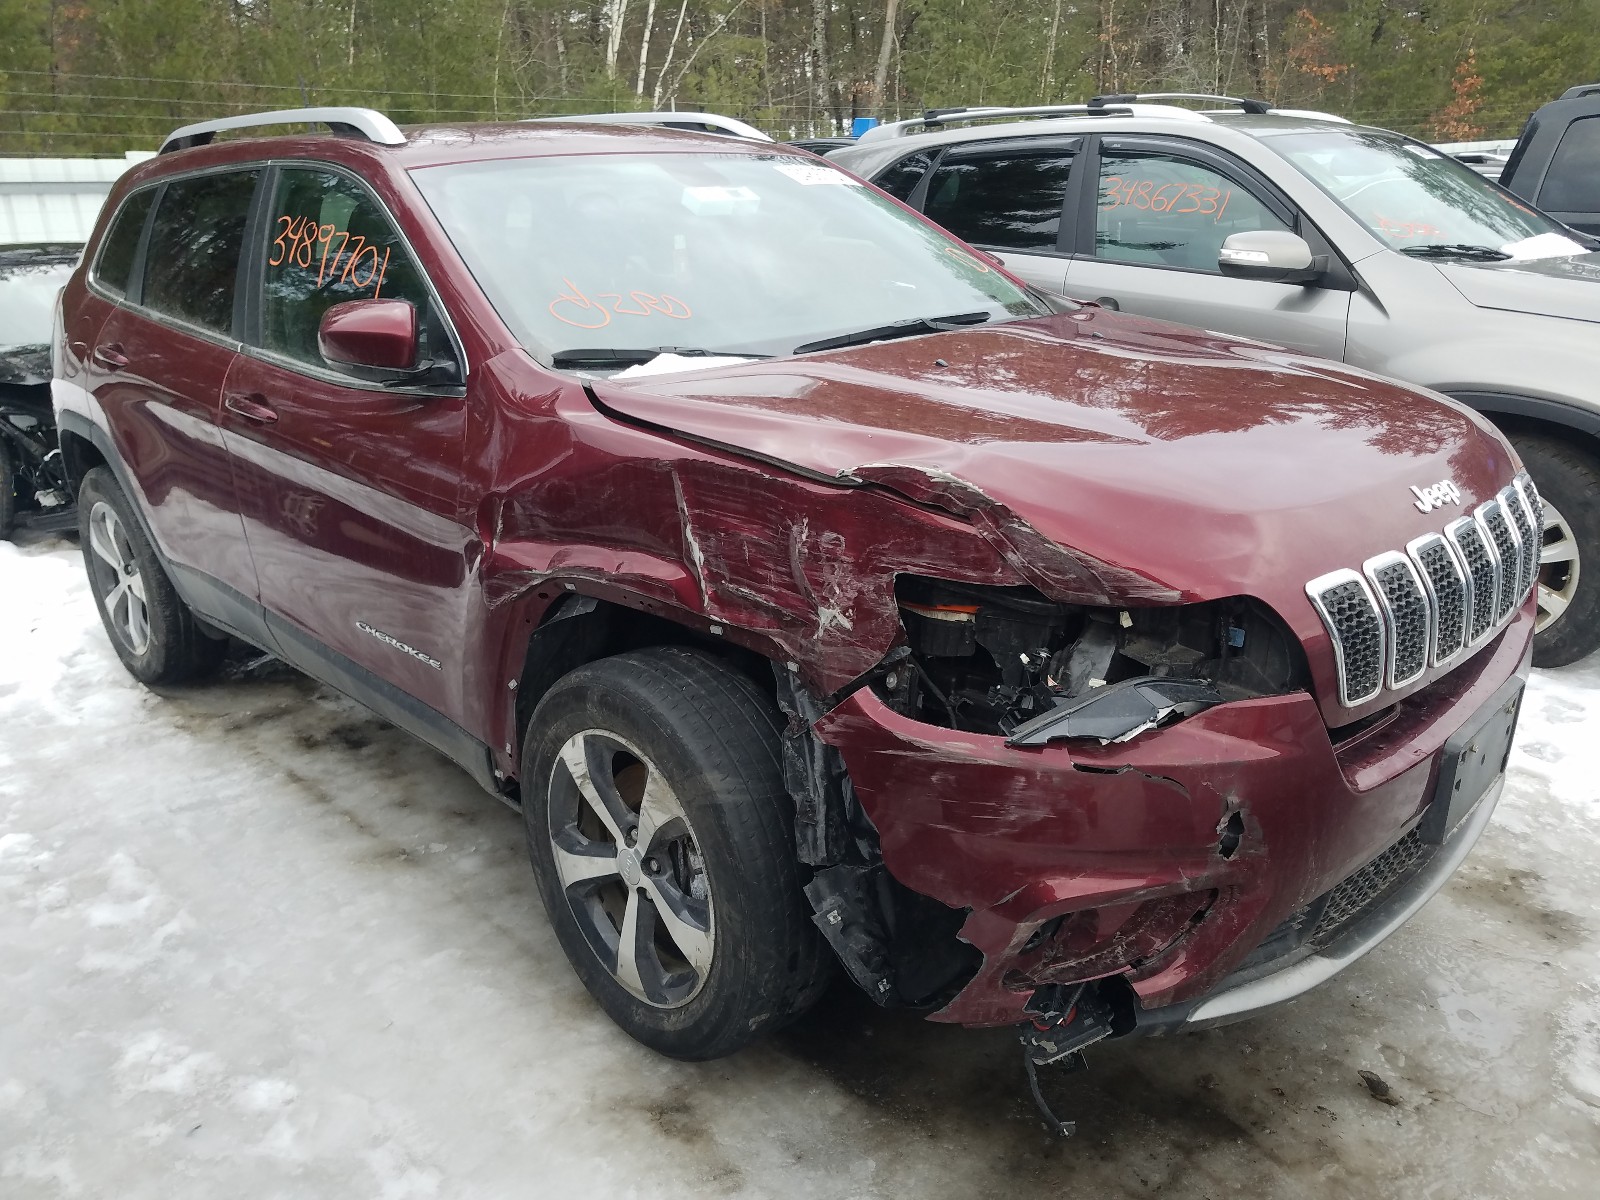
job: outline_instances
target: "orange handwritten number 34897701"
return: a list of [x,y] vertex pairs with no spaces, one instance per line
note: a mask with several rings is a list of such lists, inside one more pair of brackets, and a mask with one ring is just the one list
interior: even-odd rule
[[679,320],[691,317],[693,312],[683,301],[666,293],[654,294],[639,290],[626,292],[597,292],[593,300],[568,278],[563,278],[563,282],[569,290],[558,295],[548,306],[550,313],[558,320],[580,328],[599,329],[609,324],[613,314],[647,317],[656,314]]
[[[390,256],[390,248],[383,248],[380,259],[379,247],[369,243],[360,235],[353,235],[330,224],[319,225],[304,216],[293,218],[286,215],[276,219],[280,230],[274,241],[275,251],[268,263],[274,266],[290,264],[309,270],[315,261],[317,268],[317,288],[334,279],[362,288],[373,287],[373,299],[380,295]],[[369,254],[371,260],[363,276],[358,267]]]

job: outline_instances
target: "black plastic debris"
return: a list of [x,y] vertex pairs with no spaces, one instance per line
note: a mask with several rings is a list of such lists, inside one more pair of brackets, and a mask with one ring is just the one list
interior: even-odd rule
[[1056,708],[1019,726],[1006,741],[1012,747],[1041,746],[1058,739],[1081,738],[1095,739],[1104,744],[1124,741],[1175,719],[1186,717],[1223,702],[1223,697],[1208,681],[1157,677],[1141,677],[1103,686],[1086,695],[1057,701]]

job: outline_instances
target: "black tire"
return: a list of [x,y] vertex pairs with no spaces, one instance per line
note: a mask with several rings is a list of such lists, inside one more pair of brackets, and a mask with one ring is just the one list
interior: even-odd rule
[[[523,744],[522,793],[530,856],[549,919],[577,975],[613,1021],[638,1041],[669,1057],[693,1061],[723,1057],[800,1015],[822,994],[834,961],[811,921],[793,841],[793,804],[783,785],[778,718],[772,703],[747,679],[698,651],[660,646],[581,666],[556,683],[537,706]],[[649,804],[652,815],[672,809],[669,798],[685,820],[666,821],[631,852],[647,856],[627,867],[629,824]],[[698,969],[661,915],[664,900],[681,913],[677,928],[703,931],[710,966]],[[563,748],[583,765],[595,764],[593,790],[609,807],[620,843],[580,790]],[[636,906],[633,980],[640,994],[629,990],[615,945],[628,925],[626,905]],[[617,867],[608,878],[569,884],[561,873],[578,859]],[[563,850],[564,869],[557,866],[556,837],[589,855]],[[651,796],[630,809],[630,791]]]
[[[1578,552],[1571,564],[1545,563],[1540,571],[1541,628],[1535,633],[1533,663],[1539,667],[1557,667],[1576,662],[1600,647],[1600,460],[1556,438],[1520,434],[1512,439],[1543,499],[1560,516]],[[1549,618],[1548,606],[1559,597],[1567,602],[1559,616]],[[1545,531],[1546,552],[1557,539],[1557,530]],[[1554,597],[1551,589],[1559,586],[1561,591]]]
[[[206,635],[174,588],[129,501],[108,468],[96,466],[87,473],[79,492],[79,529],[81,549],[94,598],[112,645],[129,673],[146,685],[159,686],[194,681],[210,675],[218,669],[228,648],[226,642]],[[143,622],[132,621],[133,592],[135,582],[142,593]],[[120,571],[101,551],[107,549],[123,564]],[[141,626],[146,637],[136,636]]]
[[17,506],[16,484],[17,476],[14,464],[14,453],[4,438],[0,438],[0,541],[9,538],[14,529]]

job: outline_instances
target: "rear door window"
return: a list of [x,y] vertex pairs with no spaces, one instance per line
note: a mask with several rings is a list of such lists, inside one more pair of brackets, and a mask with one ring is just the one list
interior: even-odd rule
[[973,244],[997,249],[1030,252],[1054,252],[1057,248],[1066,187],[1075,151],[1071,146],[966,150],[948,152],[930,179],[923,208],[927,216],[958,237]]
[[918,152],[900,160],[885,170],[873,181],[879,188],[903,202],[909,202],[911,196],[932,163],[932,155],[927,152]]
[[1600,210],[1600,117],[1587,117],[1572,122],[1563,134],[1555,152],[1537,201],[1539,206],[1551,212],[1592,212]]
[[103,243],[95,265],[94,278],[101,287],[118,296],[127,295],[138,247],[156,192],[156,188],[147,188],[132,195],[123,203]]
[[1221,274],[1217,259],[1224,240],[1232,233],[1251,231],[1286,231],[1291,227],[1247,187],[1207,163],[1175,153],[1101,145],[1095,231],[1095,256],[1108,260]]
[[339,172],[306,168],[280,169],[263,234],[265,241],[264,294],[261,309],[261,345],[266,349],[323,369],[334,369],[320,355],[317,333],[323,314],[337,303],[365,299],[400,299],[414,304],[423,327],[430,307],[422,275],[386,212],[363,184]]
[[253,193],[261,171],[247,170],[197,176],[169,181],[160,200],[149,241],[141,302],[148,308],[206,330],[229,335],[233,329],[236,283]]

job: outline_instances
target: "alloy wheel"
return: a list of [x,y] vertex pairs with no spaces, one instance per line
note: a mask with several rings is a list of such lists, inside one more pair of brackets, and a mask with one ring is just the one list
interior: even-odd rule
[[89,516],[90,547],[96,560],[95,582],[103,603],[109,625],[134,655],[142,655],[148,650],[151,638],[149,613],[144,582],[132,544],[116,511],[104,501],[96,501]]
[[663,775],[642,752],[612,732],[591,729],[571,736],[563,746],[552,772],[547,818],[554,862],[565,898],[590,949],[622,988],[638,999],[658,1008],[676,1008],[691,1001],[704,985],[714,956],[715,930],[712,899],[703,858],[681,802]]
[[1543,504],[1544,515],[1537,602],[1536,632],[1541,632],[1560,618],[1574,598],[1579,583],[1580,563],[1578,544],[1573,530],[1555,507],[1546,499]]

